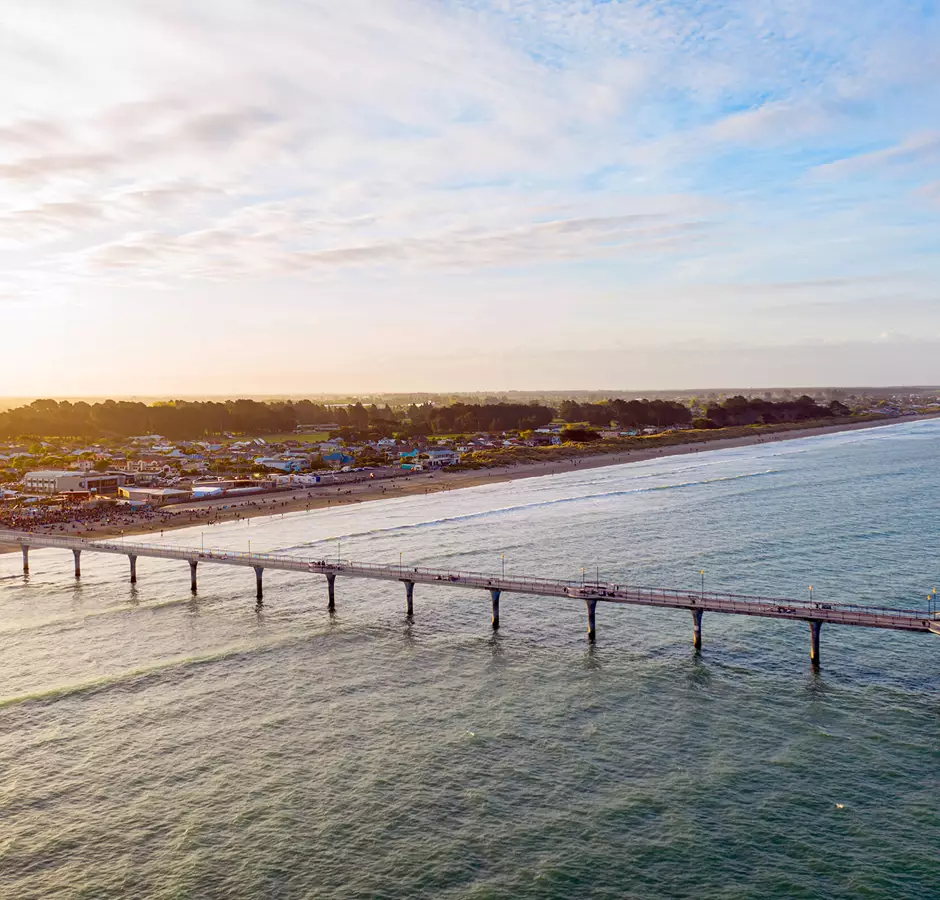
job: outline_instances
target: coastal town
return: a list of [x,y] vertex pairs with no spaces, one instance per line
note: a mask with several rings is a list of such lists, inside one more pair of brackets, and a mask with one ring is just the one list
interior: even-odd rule
[[[852,405],[825,396],[776,399],[735,396],[705,401],[646,399],[547,403],[435,404],[397,408],[349,404],[319,405],[279,405],[277,422],[214,432],[194,440],[155,433],[122,436],[111,400],[101,406],[112,415],[111,428],[82,426],[95,437],[53,435],[55,417],[75,416],[74,405],[42,400],[0,415],[0,426],[31,420],[35,431],[0,440],[0,523],[7,527],[76,532],[177,525],[257,514],[288,506],[357,502],[366,485],[385,495],[402,481],[413,487],[416,478],[434,479],[434,473],[517,467],[526,463],[562,461],[741,435],[740,431],[883,419],[940,411],[940,397],[913,394],[889,397],[851,396]],[[233,406],[252,404],[251,411],[271,415],[270,404],[238,400]],[[304,412],[318,417],[308,421],[297,420]],[[146,407],[163,413],[179,407]],[[488,421],[496,428],[472,428]],[[271,431],[293,423],[291,431]]]

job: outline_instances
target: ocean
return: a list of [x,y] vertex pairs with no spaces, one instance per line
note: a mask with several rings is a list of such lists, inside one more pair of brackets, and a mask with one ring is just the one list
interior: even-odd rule
[[[401,585],[336,579],[336,615],[328,614],[325,578],[266,571],[264,607],[256,608],[253,572],[204,565],[193,597],[186,563],[139,559],[137,585],[129,585],[126,559],[84,554],[78,581],[68,551],[32,551],[30,576],[22,575],[20,554],[0,555],[0,899],[63,898],[644,898],[940,898],[940,637],[824,626],[821,672],[811,671],[806,623],[705,614],[703,652],[694,654],[689,613],[598,604],[596,645],[587,644],[584,602],[503,595],[499,633],[491,631],[488,593],[416,586],[414,621],[407,622]],[[193,546],[290,551],[309,556],[553,576],[700,589],[734,591],[821,600],[921,608],[940,579],[936,517],[940,503],[940,421],[925,421],[636,463],[170,533],[150,539]]]

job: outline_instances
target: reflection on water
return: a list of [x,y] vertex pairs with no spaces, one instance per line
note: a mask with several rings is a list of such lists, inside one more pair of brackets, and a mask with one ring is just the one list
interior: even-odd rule
[[[127,584],[126,560],[88,555],[76,582],[71,553],[36,551],[26,578],[19,555],[0,556],[0,809],[3,817],[0,898],[253,897],[734,897],[921,898],[939,896],[937,793],[930,783],[940,736],[940,642],[926,636],[832,627],[822,630],[822,672],[812,673],[805,624],[705,614],[703,651],[695,654],[687,612],[598,605],[598,645],[587,645],[584,603],[502,594],[499,633],[491,631],[489,593],[418,585],[409,622],[400,585],[336,579],[336,612],[328,610],[326,582],[297,573],[265,572],[265,605],[257,604],[252,574],[206,566],[193,597],[185,563],[140,559],[137,585]],[[290,549],[299,554],[499,572],[579,578],[582,567],[614,582],[698,588],[702,568],[708,589],[799,596],[813,583],[815,598],[911,607],[939,580],[932,512],[940,495],[940,425],[928,422],[595,470],[167,534],[163,541],[240,549]]]

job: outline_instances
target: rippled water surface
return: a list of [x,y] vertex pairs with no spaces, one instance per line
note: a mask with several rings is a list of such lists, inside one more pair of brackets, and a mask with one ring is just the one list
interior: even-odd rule
[[[503,595],[499,636],[490,631],[487,593],[417,586],[414,623],[406,623],[401,586],[337,579],[337,615],[328,615],[324,578],[266,571],[265,606],[255,609],[253,572],[204,565],[194,599],[186,564],[141,559],[133,588],[123,559],[85,554],[81,581],[74,579],[70,552],[34,550],[27,579],[18,554],[0,557],[0,898],[638,898],[939,898],[940,880],[940,637],[832,627],[822,629],[822,674],[811,673],[806,624],[705,614],[705,650],[694,655],[687,612],[598,606],[598,645],[586,645],[584,603]],[[549,575],[696,588],[704,568],[706,588],[803,597],[812,583],[816,599],[923,608],[939,577],[940,423],[927,422],[686,456],[166,535],[165,542],[256,550],[287,548],[300,555]]]

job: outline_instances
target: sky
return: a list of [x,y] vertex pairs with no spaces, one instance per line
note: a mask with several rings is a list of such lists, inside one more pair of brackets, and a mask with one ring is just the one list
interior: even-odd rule
[[940,384],[940,6],[932,0],[643,0],[53,0],[6,0],[0,14],[0,395],[39,396],[655,388]]

